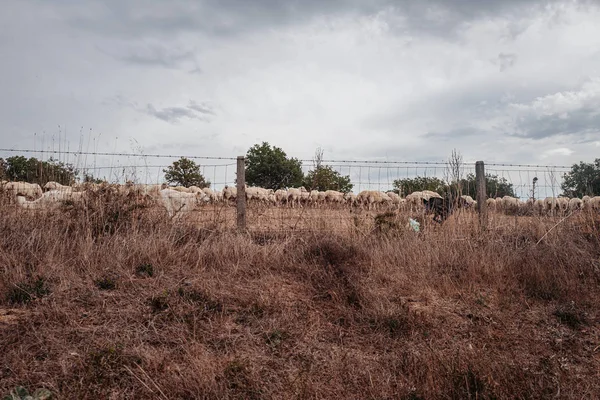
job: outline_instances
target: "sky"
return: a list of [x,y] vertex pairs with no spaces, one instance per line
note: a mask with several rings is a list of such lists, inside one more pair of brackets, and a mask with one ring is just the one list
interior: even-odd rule
[[446,160],[452,149],[458,149],[466,161],[555,165],[567,165],[600,157],[600,1],[471,0],[287,0],[53,0],[4,0],[0,23],[0,147],[16,149],[58,149],[78,150],[228,157],[243,155],[251,145],[265,141],[284,149],[291,156],[309,160],[318,146],[324,150],[326,159],[398,161]]

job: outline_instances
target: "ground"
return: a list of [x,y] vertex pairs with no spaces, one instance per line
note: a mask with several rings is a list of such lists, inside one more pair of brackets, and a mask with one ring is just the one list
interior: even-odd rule
[[[600,335],[597,306],[600,295],[600,220],[597,215],[581,213],[567,219],[492,215],[487,232],[479,229],[476,215],[466,211],[440,226],[413,214],[352,213],[347,210],[311,210],[251,209],[248,216],[249,234],[235,232],[233,208],[199,211],[180,221],[170,221],[158,209],[120,206],[85,210],[68,207],[51,215],[23,213],[7,206],[0,212],[0,329],[0,394],[7,394],[19,385],[31,391],[46,387],[59,398],[244,398],[362,398],[385,399],[540,398],[597,398],[600,394]],[[421,219],[423,230],[417,234],[407,226],[409,216]]]

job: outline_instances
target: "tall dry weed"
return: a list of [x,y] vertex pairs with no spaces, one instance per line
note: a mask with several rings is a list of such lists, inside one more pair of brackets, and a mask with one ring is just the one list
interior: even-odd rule
[[332,228],[331,212],[324,220],[305,225],[299,233],[265,226],[246,235],[215,227],[213,219],[172,222],[151,204],[133,207],[140,200],[99,193],[97,202],[84,209],[72,204],[54,213],[25,213],[7,205],[0,212],[0,395],[18,386],[48,388],[62,398],[396,398],[413,399],[512,398],[593,398],[600,395],[597,303],[600,298],[600,247],[596,215],[582,215],[555,226],[558,220],[529,217],[495,218],[486,233],[478,230],[475,216],[465,213],[440,226],[423,223],[424,230],[418,234],[405,228],[406,217],[388,216],[379,230],[374,216],[344,216],[349,224]]

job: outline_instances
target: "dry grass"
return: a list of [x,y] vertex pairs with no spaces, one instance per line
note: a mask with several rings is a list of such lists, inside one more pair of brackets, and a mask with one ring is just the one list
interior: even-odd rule
[[[574,215],[541,238],[559,220],[528,217],[493,216],[488,232],[480,233],[471,214],[454,217],[442,226],[425,225],[420,235],[405,229],[406,217],[388,216],[375,220],[375,214],[350,215],[342,209],[319,219],[317,211],[285,219],[282,211],[256,210],[250,218],[284,221],[279,225],[261,224],[259,231],[241,236],[230,230],[229,208],[193,223],[172,223],[152,207],[130,207],[123,198],[114,205],[94,205],[84,211],[70,207],[52,215],[23,213],[9,207],[0,208],[0,396],[21,385],[31,390],[45,386],[61,398],[243,399],[328,398],[412,399],[515,398],[599,398],[600,336],[597,306],[600,299],[600,222],[596,215]],[[303,229],[288,230],[295,217]]]

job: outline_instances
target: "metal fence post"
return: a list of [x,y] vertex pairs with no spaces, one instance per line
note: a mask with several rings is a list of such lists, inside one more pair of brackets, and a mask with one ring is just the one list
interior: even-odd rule
[[245,178],[245,156],[237,156],[237,175],[236,179],[237,185],[237,225],[238,231],[242,232],[246,231],[246,200],[245,189],[246,185]]
[[484,163],[483,161],[477,161],[475,165],[476,175],[476,185],[477,193],[476,197],[477,205],[477,209],[479,214],[479,218],[480,228],[484,231],[487,227],[487,197],[485,172]]

